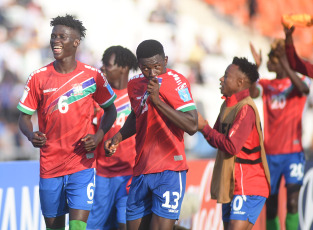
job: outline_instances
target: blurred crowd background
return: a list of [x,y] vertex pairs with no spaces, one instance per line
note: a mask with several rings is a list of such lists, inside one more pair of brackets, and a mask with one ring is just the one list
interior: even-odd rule
[[[94,66],[100,69],[102,52],[111,45],[122,45],[135,52],[137,45],[143,40],[152,38],[160,41],[164,46],[166,54],[169,58],[169,67],[185,75],[192,84],[193,95],[199,110],[213,127],[222,102],[219,86],[219,78],[223,75],[226,68],[231,62],[234,56],[245,57],[254,62],[250,51],[249,42],[262,52],[263,62],[259,70],[261,78],[275,78],[274,74],[268,72],[266,68],[267,56],[271,41],[275,38],[283,38],[284,34],[280,19],[283,13],[308,13],[313,12],[313,1],[309,0],[158,0],[95,0],[91,1],[79,0],[57,0],[51,1],[29,0],[0,0],[0,161],[17,160],[34,160],[39,159],[39,150],[34,148],[18,129],[18,119],[19,113],[16,107],[23,92],[24,85],[30,73],[53,61],[49,43],[51,31],[50,22],[51,18],[68,13],[74,15],[81,20],[87,29],[87,34],[78,51],[78,60]],[[191,137],[186,134],[186,150],[188,159],[214,157],[217,151],[209,146],[199,132]],[[313,157],[313,87],[311,91],[303,117],[303,142],[307,159]],[[297,28],[294,36],[296,48],[300,55],[313,62],[313,28]],[[263,112],[261,99],[255,99],[261,114]],[[33,128],[38,131],[38,126]],[[37,118],[33,116],[35,123]]]

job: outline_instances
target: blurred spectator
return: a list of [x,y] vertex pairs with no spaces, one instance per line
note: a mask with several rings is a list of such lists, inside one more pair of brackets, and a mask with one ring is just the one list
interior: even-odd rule
[[[51,48],[48,44],[51,29],[46,27],[48,21],[57,14],[64,13],[70,13],[78,16],[89,24],[86,39],[82,42],[77,54],[79,60],[100,67],[101,51],[106,47],[122,43],[133,50],[137,47],[139,41],[152,38],[161,41],[170,58],[168,64],[169,68],[173,68],[189,77],[188,81],[193,82],[192,91],[197,104],[202,104],[204,112],[209,119],[215,119],[219,110],[220,96],[217,91],[220,77],[233,55],[249,56],[250,52],[249,47],[245,47],[251,35],[237,26],[233,28],[228,18],[215,12],[213,7],[209,9],[204,1],[187,0],[183,1],[173,0],[127,0],[105,1],[97,0],[95,3],[98,7],[87,10],[88,5],[72,0],[65,1],[61,0],[49,1],[27,0],[0,0],[0,7],[0,146],[0,152],[7,151],[6,160],[22,159],[38,159],[38,153],[32,148],[28,149],[28,143],[22,135],[21,145],[15,145],[14,131],[16,126],[16,106],[23,91],[23,86],[31,71],[52,62]],[[210,157],[214,153],[202,151],[204,142],[201,137],[196,135],[189,137],[186,145],[187,157]],[[251,16],[259,13],[262,5],[256,0],[237,0],[247,3],[242,5],[240,12],[244,11]],[[261,40],[254,35],[252,39],[259,46],[268,46],[268,39]],[[309,136],[305,139],[312,139],[311,132],[307,132]],[[62,8],[55,8],[56,4],[62,4]],[[210,5],[217,1],[206,0]],[[8,147],[9,143],[13,143],[13,147]],[[229,1],[222,1],[222,5]],[[75,9],[71,6],[75,2]],[[233,12],[238,16],[239,12]],[[258,3],[257,8],[254,3]]]

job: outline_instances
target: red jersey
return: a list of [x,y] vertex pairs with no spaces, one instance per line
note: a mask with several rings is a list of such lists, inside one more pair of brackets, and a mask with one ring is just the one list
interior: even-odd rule
[[[238,158],[253,161],[261,157],[260,151],[252,154],[249,154],[242,150],[243,148],[249,149],[253,149],[257,146],[260,146],[259,136],[256,125],[256,117],[253,109],[248,105],[244,105],[238,113],[231,127],[229,127],[228,135],[225,135],[219,132],[220,117],[218,117],[213,129],[208,125],[204,128],[202,132],[207,141],[213,146],[223,151],[236,156]],[[262,163],[254,164],[243,164],[236,162],[234,170],[235,182],[234,195],[257,195],[265,197],[269,197],[269,188]],[[241,100],[248,96],[249,96],[249,90],[245,90],[226,98],[226,106],[229,107],[234,106]]]
[[[307,97],[296,89],[289,78],[285,78],[283,79],[275,79],[271,80],[265,79],[260,79],[259,84],[262,88],[263,109],[264,117],[264,144],[266,153],[272,155],[294,153],[303,151],[302,142],[302,116]],[[302,80],[309,79],[304,77],[303,76]]]
[[[136,115],[136,156],[134,170],[134,176],[153,173],[162,172],[166,170],[177,171],[187,170],[188,168],[186,161],[184,142],[184,131],[174,125],[168,118],[155,108],[149,97],[145,100],[147,95],[146,91],[149,80],[140,74],[130,79],[128,85],[128,91],[132,109]],[[159,98],[174,109],[179,111],[184,112],[196,109],[190,90],[190,84],[184,76],[168,68],[166,73],[157,77],[162,80],[159,92]]]
[[[97,174],[104,177],[111,177],[131,175],[133,174],[133,168],[135,161],[136,150],[135,149],[135,136],[130,137],[119,144],[117,149],[113,156],[109,157],[105,157],[104,145],[104,141],[113,137],[121,128],[124,124],[127,118],[131,111],[130,101],[128,96],[127,89],[119,90],[113,89],[117,96],[117,98],[114,102],[117,110],[117,116],[116,120],[111,129],[107,132],[102,141],[98,146],[96,150],[97,156],[97,164],[96,168]],[[97,115],[97,128],[99,128],[101,118],[103,114],[103,110],[100,110]]]
[[95,167],[94,153],[86,153],[83,147],[82,138],[92,131],[91,119],[93,112],[93,102],[94,100],[103,108],[110,106],[114,101],[116,96],[102,73],[97,69],[77,61],[77,68],[72,72],[67,74],[63,74],[56,72],[52,63],[32,73],[28,79],[25,88],[24,93],[17,107],[21,111],[27,114],[31,115],[37,110],[38,115],[39,131],[46,134],[47,140],[45,146],[40,148],[40,176],[43,178],[51,178],[71,174],[89,168]]

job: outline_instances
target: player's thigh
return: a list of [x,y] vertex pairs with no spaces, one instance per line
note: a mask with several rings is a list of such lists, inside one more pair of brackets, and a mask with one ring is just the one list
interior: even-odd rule
[[126,214],[127,226],[131,225],[132,226],[136,224],[138,222],[134,220],[140,219],[150,214],[151,214],[152,200],[152,195],[151,191],[149,187],[149,177],[146,176],[151,174],[135,176],[133,176],[132,181],[130,187],[127,201],[126,206]]
[[301,186],[300,184],[288,184],[286,185],[287,189],[287,212],[290,213],[297,213],[298,211],[298,202],[299,194]]
[[60,176],[62,177],[50,178],[40,178],[39,185],[39,190],[40,198],[42,213],[45,218],[52,218],[50,221],[51,223],[55,221],[54,220],[53,218],[59,219],[61,218],[55,218],[61,216],[62,216],[68,213],[68,208],[66,198],[66,194],[64,184],[66,180],[67,176]]
[[[286,154],[285,157],[285,162],[286,162],[284,170],[284,175],[286,183],[286,185],[293,184],[295,184],[302,185],[304,176],[305,157],[303,152],[299,152],[299,153]],[[300,188],[300,187],[301,186],[297,187]]]
[[152,212],[158,216],[163,218],[175,220],[179,219],[180,212],[183,199],[185,191],[186,181],[186,171],[178,171],[180,172],[172,171],[164,171],[164,172],[153,174],[150,180],[150,187],[152,190],[153,195],[152,200],[153,204],[152,205]]
[[88,218],[87,225],[87,229],[95,229],[102,228],[109,219],[110,219],[113,223],[115,219],[114,200],[114,199],[117,189],[114,185],[115,184],[112,178],[103,177],[98,175],[96,175],[96,185],[95,190],[94,201],[93,206]]
[[127,220],[126,227],[127,225],[127,230],[145,230],[149,229],[151,221],[152,215],[152,213],[149,214],[144,216],[144,217],[133,220]]
[[228,224],[227,230],[251,230],[253,228],[253,224],[251,223],[247,220],[246,221],[242,220],[231,220]]
[[278,194],[279,189],[282,175],[283,175],[283,171],[285,167],[284,162],[281,155],[267,155],[267,161],[271,177],[270,179],[271,187],[271,194],[274,195]]
[[45,217],[44,220],[45,218],[45,223],[47,228],[56,229],[65,227],[65,215],[61,215],[63,216],[59,216],[51,218]]
[[170,219],[162,217],[159,216],[153,213],[150,225],[150,230],[160,230],[158,229],[167,230],[173,230],[173,227],[176,221],[175,219]]
[[131,177],[132,176],[122,176],[124,177],[120,177],[121,181],[121,183],[120,183],[117,191],[116,192],[115,202],[116,216],[117,222],[120,223],[125,224],[126,222],[126,205],[128,197],[127,185]]
[[231,220],[236,220],[247,221],[247,220],[254,225],[256,221],[264,206],[266,199],[265,197],[257,196],[253,196],[235,195],[232,200],[232,202],[227,204],[223,204],[222,209],[222,218],[224,222],[229,222],[228,226],[229,224],[230,226]]
[[79,220],[84,222],[87,223],[88,217],[90,212],[89,210],[75,209],[70,208],[69,211],[69,221],[74,220]]
[[276,195],[270,195],[266,201],[266,215],[267,219],[272,219],[276,217],[278,212],[278,194],[274,194]]
[[73,209],[84,210],[90,211],[92,208],[94,196],[95,190],[94,192],[95,186],[95,171],[92,167],[91,169],[86,169],[69,175],[67,183],[65,187],[68,203],[69,208]]

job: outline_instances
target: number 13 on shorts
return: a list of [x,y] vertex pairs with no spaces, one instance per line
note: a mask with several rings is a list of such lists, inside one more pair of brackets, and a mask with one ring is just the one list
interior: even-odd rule
[[163,207],[171,209],[177,209],[178,205],[178,201],[180,198],[180,194],[177,192],[172,192],[172,196],[174,197],[174,204],[171,205],[170,202],[170,198],[171,194],[170,191],[166,191],[163,195],[163,196],[165,199],[165,203],[162,204],[162,208]]

